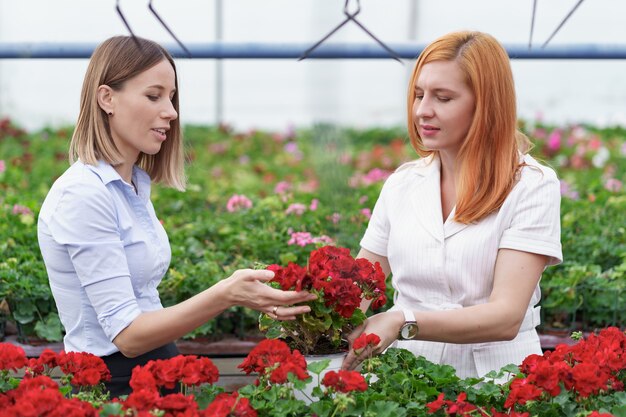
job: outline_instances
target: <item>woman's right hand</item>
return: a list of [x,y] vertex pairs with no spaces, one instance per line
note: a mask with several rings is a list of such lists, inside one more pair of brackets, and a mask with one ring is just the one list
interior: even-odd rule
[[317,299],[315,295],[305,291],[285,291],[273,288],[264,283],[273,278],[275,272],[267,270],[242,269],[236,271],[228,278],[216,284],[222,286],[229,305],[233,306],[237,305],[247,307],[268,314],[273,318],[280,320],[294,320],[296,315],[310,312],[310,307],[305,305],[296,306],[296,304]]

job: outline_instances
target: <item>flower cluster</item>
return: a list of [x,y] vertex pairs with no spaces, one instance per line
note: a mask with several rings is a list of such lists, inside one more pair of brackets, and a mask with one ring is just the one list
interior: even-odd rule
[[[27,358],[23,349],[8,343],[0,343],[0,413],[3,417],[22,416],[47,416],[54,417],[77,416],[96,417],[98,414],[96,409],[91,403],[74,398],[66,398],[59,389],[59,385],[47,375],[54,368],[58,366],[64,375],[61,379],[61,383],[68,381],[76,387],[97,387],[103,381],[110,380],[110,374],[101,358],[88,353],[62,352],[58,354],[47,349],[37,358]],[[9,380],[9,371],[15,371],[24,368],[24,376],[20,382]]]
[[591,334],[588,339],[580,342],[573,346],[559,345],[553,352],[547,352],[542,355],[530,355],[522,362],[521,369],[525,376],[514,380],[511,384],[511,389],[504,407],[513,407],[517,404],[525,405],[527,401],[556,397],[564,390],[573,394],[578,401],[603,392],[623,391],[626,365],[626,356],[623,352],[626,348],[626,335],[615,327],[602,330],[598,335]]
[[130,383],[131,387],[136,391],[144,389],[155,391],[161,387],[168,389],[174,389],[179,382],[189,386],[197,386],[206,383],[213,384],[219,379],[219,371],[209,358],[192,355],[179,355],[170,359],[150,361],[144,367],[136,367],[133,371]]
[[527,417],[537,415],[573,415],[601,417],[609,417],[614,415],[606,411],[610,405],[609,396],[616,393],[623,394],[626,377],[626,334],[617,328],[611,327],[602,330],[598,335],[594,334],[572,346],[562,344],[557,346],[554,351],[548,351],[541,355],[529,355],[520,366],[521,374],[507,385],[508,391],[501,410],[491,409],[490,413],[466,401],[468,395],[462,391],[455,400],[446,400],[443,393],[434,401],[427,404],[429,412],[441,415],[474,416],[510,416]]
[[291,347],[305,354],[317,353],[317,354],[338,352],[346,348],[341,346],[344,335],[363,322],[365,315],[359,308],[363,300],[371,300],[373,308],[378,308],[386,303],[385,289],[386,291],[385,276],[379,263],[372,264],[368,259],[354,259],[347,248],[324,246],[310,253],[307,268],[290,262],[286,267],[271,264],[267,269],[274,271],[275,275],[272,281],[276,283],[284,290],[309,291],[317,295],[319,299],[309,302],[312,312],[298,316],[296,320],[278,323],[267,316],[261,316],[261,330],[266,332],[269,338],[282,338],[288,341]]
[[369,346],[376,347],[381,341],[380,337],[376,334],[361,333],[354,341],[352,347],[356,355],[360,355],[365,348]]
[[257,417],[257,412],[252,408],[248,399],[241,397],[235,392],[230,394],[224,393],[218,394],[213,402],[208,407],[205,411],[205,416],[220,417]]
[[368,387],[367,382],[360,372],[343,370],[335,371],[331,370],[324,375],[322,382],[323,385],[332,389],[338,392],[346,393],[354,391],[366,391]]
[[277,384],[283,384],[288,382],[288,376],[291,372],[298,380],[307,380],[309,377],[306,361],[303,355],[297,350],[291,351],[285,343],[279,340],[269,339],[265,339],[258,344],[238,367],[248,374],[255,372],[272,383]]

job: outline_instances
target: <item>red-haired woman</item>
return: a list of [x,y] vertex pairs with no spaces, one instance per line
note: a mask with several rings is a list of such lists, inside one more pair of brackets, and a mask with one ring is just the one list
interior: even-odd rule
[[[434,362],[453,365],[460,377],[482,376],[507,364],[520,364],[527,355],[542,353],[536,327],[539,323],[539,279],[545,267],[561,262],[560,225],[560,185],[553,170],[541,165],[527,153],[529,140],[517,129],[516,99],[511,68],[506,51],[496,39],[485,33],[464,31],[447,34],[426,47],[415,64],[408,90],[408,129],[412,145],[421,158],[400,167],[385,183],[362,241],[359,256],[380,262],[387,274],[391,273],[396,294],[394,305],[389,311],[372,316],[353,336],[363,331],[378,334],[382,341],[372,352],[377,353],[391,345],[407,349]],[[352,368],[368,355],[368,350],[357,357],[351,352],[344,362],[344,368]]]

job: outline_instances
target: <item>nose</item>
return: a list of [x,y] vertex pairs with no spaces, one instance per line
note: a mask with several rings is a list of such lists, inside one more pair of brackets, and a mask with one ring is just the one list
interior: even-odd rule
[[418,119],[426,119],[430,118],[434,116],[434,110],[432,105],[432,101],[429,97],[424,95],[421,100],[416,98],[414,102],[413,108],[414,116]]
[[161,117],[168,120],[174,120],[178,117],[178,113],[174,107],[174,105],[170,100],[166,100],[167,103],[165,108],[162,110]]

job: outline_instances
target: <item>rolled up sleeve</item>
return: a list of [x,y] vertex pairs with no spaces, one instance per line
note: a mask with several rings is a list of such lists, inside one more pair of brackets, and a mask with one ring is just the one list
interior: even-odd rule
[[106,335],[111,341],[141,313],[131,282],[126,256],[120,234],[115,205],[105,187],[87,187],[76,184],[65,189],[49,221],[49,232],[56,242],[66,247],[72,263],[81,284],[97,316],[98,321]]

